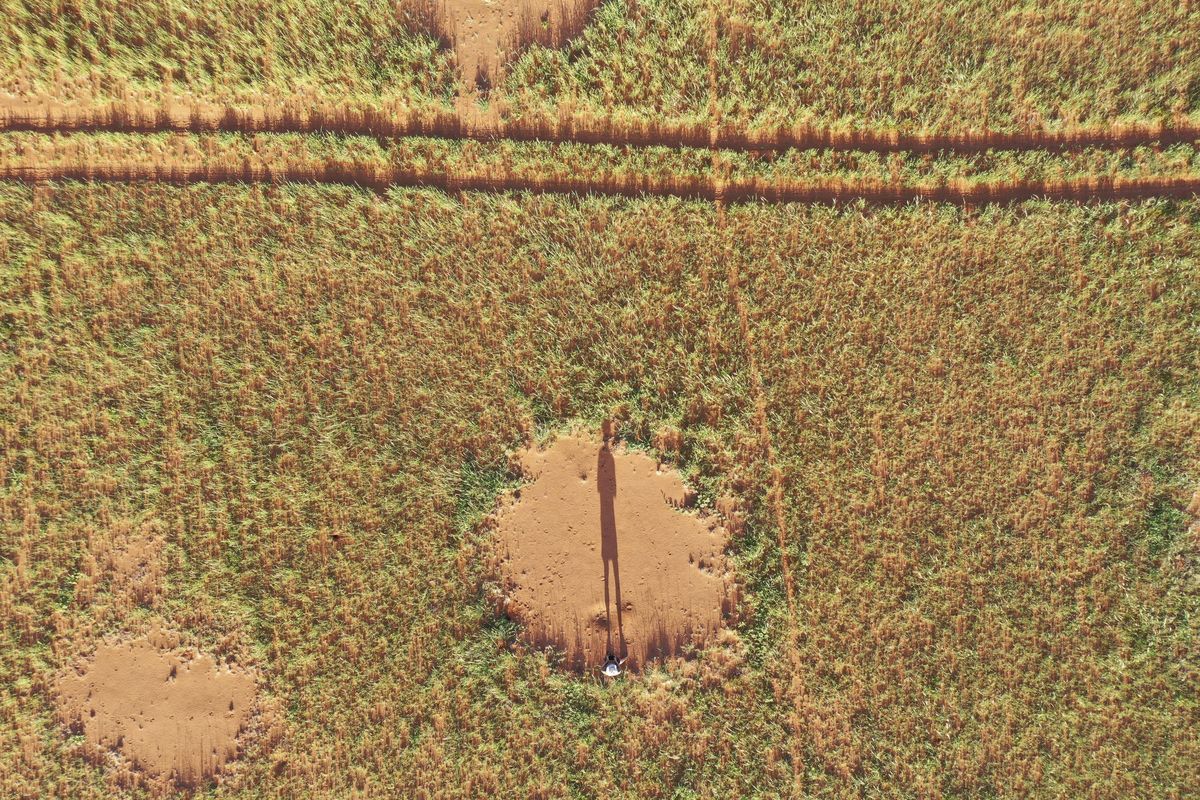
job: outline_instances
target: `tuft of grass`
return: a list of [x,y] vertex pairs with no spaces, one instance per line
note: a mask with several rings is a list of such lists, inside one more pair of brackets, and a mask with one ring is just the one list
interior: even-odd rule
[[1183,534],[1186,526],[1186,518],[1182,510],[1176,507],[1170,497],[1160,496],[1155,498],[1146,515],[1144,526],[1147,554],[1151,561],[1157,563],[1167,554],[1178,537]]
[[494,511],[499,498],[509,489],[516,485],[517,477],[511,474],[506,466],[482,466],[473,454],[469,454],[460,467],[456,493],[456,507],[454,517],[454,528],[459,537],[465,536],[479,525],[483,518]]

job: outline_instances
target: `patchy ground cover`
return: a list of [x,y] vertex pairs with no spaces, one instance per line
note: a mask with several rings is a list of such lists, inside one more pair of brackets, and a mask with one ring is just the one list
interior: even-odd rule
[[[1171,796],[1195,770],[1195,578],[1197,215],[1194,203],[1075,206],[1031,203],[1007,209],[736,207],[720,216],[707,204],[320,188],[8,185],[0,193],[5,393],[0,588],[0,792],[14,797],[145,795],[87,757],[87,737],[65,735],[50,687],[100,641],[162,623],[179,632],[184,646],[252,669],[279,717],[218,773],[223,795],[663,795],[666,786],[709,796],[809,794],[834,798],[861,784],[885,795],[965,792]],[[679,470],[704,510],[722,512],[739,591],[738,618],[689,660],[664,661],[631,680],[605,686],[563,669],[560,654],[524,643],[518,621],[501,613],[501,571],[489,563],[487,514],[517,480],[508,458],[534,437],[617,417],[623,437]],[[775,463],[768,464],[756,423],[748,354],[760,369]],[[780,523],[796,577],[798,616],[789,620],[778,549]],[[742,331],[734,291],[749,316]]]
[[[1200,16],[1187,2],[857,3],[481,0],[43,2],[14,0],[0,35],[0,170],[21,180],[45,164],[121,180],[120,164],[245,169],[231,178],[335,177],[329,185],[126,185],[0,182],[0,719],[0,797],[913,797],[1187,798],[1200,765],[1200,203],[1163,194],[1200,167],[1192,135],[1200,118]],[[791,182],[920,187],[1081,181],[1086,204],[908,205],[741,203],[759,186]],[[584,196],[394,188],[376,172],[504,176],[511,189],[681,187],[714,201]],[[636,670],[617,682],[579,673],[612,650]],[[780,130],[835,149],[755,149]],[[1105,202],[1134,180],[1159,199]],[[620,444],[585,436],[617,422]]]
[[[723,278],[710,264],[712,209],[704,205],[468,195],[457,201],[434,192],[372,193],[304,187],[60,187],[4,192],[5,390],[18,401],[5,407],[1,671],[6,715],[0,729],[3,793],[17,797],[139,795],[87,760],[85,739],[65,737],[47,687],[91,643],[157,622],[180,632],[184,645],[252,668],[280,714],[274,734],[247,737],[245,753],[218,775],[225,795],[500,794],[555,796],[575,787],[652,795],[667,783],[702,784],[728,796],[782,783],[788,775],[784,722],[771,713],[774,688],[766,675],[747,668],[745,648],[729,629],[695,660],[607,689],[561,669],[557,654],[523,645],[512,621],[497,613],[480,525],[512,480],[507,457],[536,431],[621,413],[629,439],[650,445],[657,436],[707,507],[727,491],[744,398],[735,325],[722,304]],[[88,574],[89,538],[121,539],[107,525],[116,519],[143,520],[162,541],[162,589],[127,607]],[[547,759],[567,741],[570,759]]]

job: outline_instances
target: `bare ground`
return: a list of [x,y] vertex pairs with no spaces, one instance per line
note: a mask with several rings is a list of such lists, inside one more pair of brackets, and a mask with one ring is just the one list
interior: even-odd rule
[[545,450],[530,449],[521,455],[523,470],[533,481],[522,488],[514,502],[500,512],[498,538],[507,557],[502,567],[510,586],[511,609],[526,625],[526,635],[534,644],[559,646],[574,669],[601,665],[608,653],[629,658],[633,668],[653,659],[678,655],[688,643],[703,644],[719,631],[724,615],[732,610],[735,594],[724,560],[725,531],[710,519],[681,510],[688,493],[679,475],[645,454],[582,437],[563,436]]

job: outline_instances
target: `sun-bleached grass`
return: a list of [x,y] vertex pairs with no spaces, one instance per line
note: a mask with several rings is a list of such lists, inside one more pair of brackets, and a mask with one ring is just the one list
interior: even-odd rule
[[[795,694],[811,794],[832,797],[855,786],[869,794],[1133,797],[1185,797],[1198,756],[1186,729],[1196,724],[1194,593],[1198,529],[1185,510],[1200,507],[1197,366],[1200,354],[1196,205],[1152,202],[1138,205],[1063,206],[1043,203],[974,212],[939,205],[875,211],[738,207],[728,213],[728,230],[743,278],[786,497],[789,546],[802,562],[800,673]],[[763,509],[750,526],[770,522]]]
[[[887,134],[1106,130],[1118,126],[1197,124],[1200,113],[1200,20],[1184,3],[1055,0],[1029,8],[993,3],[882,1],[806,5],[769,0],[745,0],[725,5],[686,0],[610,0],[593,9],[584,2],[570,38],[532,23],[519,56],[490,78],[489,106],[514,119],[584,113],[639,124],[687,125],[710,122],[709,56],[714,56],[718,118],[741,131],[787,129]],[[98,102],[134,97],[148,102],[168,93],[214,101],[301,97],[312,103],[359,103],[383,108],[398,105],[445,110],[462,90],[451,50],[437,22],[436,3],[373,1],[351,5],[209,0],[183,12],[163,2],[128,4],[105,2],[68,6],[25,0],[12,5],[1,89],[21,95]],[[709,35],[716,25],[715,53]]]
[[[82,755],[53,719],[47,679],[97,636],[165,622],[191,644],[257,668],[273,707],[222,790],[229,795],[565,796],[594,790],[634,796],[787,794],[794,787],[793,752],[807,793],[833,797],[859,786],[879,794],[1171,796],[1195,769],[1194,633],[1186,627],[1195,563],[1188,494],[1198,481],[1195,203],[1079,206],[1037,203],[980,212],[926,205],[893,209],[746,206],[728,209],[721,224],[711,204],[393,191],[383,196],[339,187],[44,185],[3,187],[4,323],[3,496],[0,535],[0,686],[13,713],[0,726],[1,787],[11,795],[140,793]],[[610,688],[557,671],[553,655],[525,651],[496,605],[486,516],[493,496],[513,482],[505,452],[531,436],[617,418],[626,437],[681,465],[706,505],[721,509],[736,527],[733,554],[747,598],[734,630],[700,657]],[[798,591],[799,658],[790,658],[776,529],[746,363],[753,353],[761,370]],[[163,540],[156,591],[134,591],[89,564],[142,528]],[[728,259],[735,257],[752,336],[745,339],[730,298]]]

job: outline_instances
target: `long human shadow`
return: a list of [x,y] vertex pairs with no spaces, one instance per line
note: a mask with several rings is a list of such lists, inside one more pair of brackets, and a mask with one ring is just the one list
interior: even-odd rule
[[[623,631],[622,608],[616,526],[614,508],[614,499],[617,491],[614,459],[607,441],[599,451],[597,465],[597,487],[600,499],[601,552],[604,567],[604,594],[606,610],[606,624],[608,640],[608,654],[623,658],[627,657],[627,648]],[[610,565],[612,577],[612,595],[615,595],[617,632],[621,652],[613,648],[611,601],[610,588]]]

